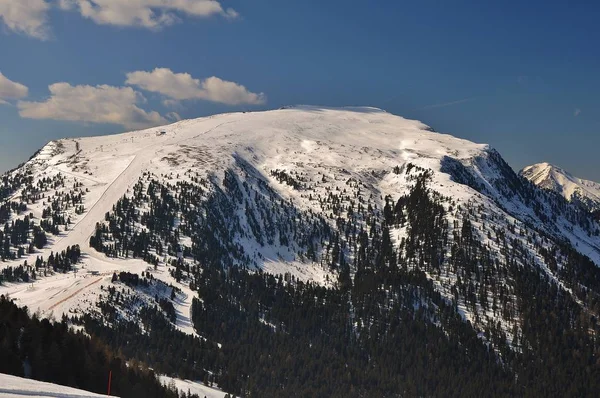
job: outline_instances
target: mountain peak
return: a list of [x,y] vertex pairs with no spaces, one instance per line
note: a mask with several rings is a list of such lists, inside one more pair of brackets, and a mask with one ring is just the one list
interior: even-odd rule
[[557,166],[551,164],[547,162],[543,162],[525,167],[518,173],[522,176],[541,188],[553,191],[565,197],[567,200],[581,204],[586,208],[593,211],[600,209],[600,183],[579,178],[573,175],[569,172]]

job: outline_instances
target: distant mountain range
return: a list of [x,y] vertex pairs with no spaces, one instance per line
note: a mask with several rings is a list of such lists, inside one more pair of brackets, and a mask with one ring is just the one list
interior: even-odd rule
[[548,163],[540,163],[525,167],[519,174],[541,188],[553,191],[561,195],[567,200],[580,205],[592,212],[596,212],[600,211],[600,183],[579,178],[574,176],[563,169]]

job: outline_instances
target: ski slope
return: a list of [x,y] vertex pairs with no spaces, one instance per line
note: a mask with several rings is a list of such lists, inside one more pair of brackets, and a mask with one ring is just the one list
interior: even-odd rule
[[69,387],[13,376],[4,374],[0,374],[0,397],[5,398],[39,398],[43,397],[62,398],[97,398],[106,396],[85,391]]
[[[43,316],[60,320],[63,314],[73,316],[96,311],[95,305],[101,297],[106,294],[106,287],[110,285],[113,273],[125,270],[132,273],[151,272],[155,278],[168,284],[178,285],[180,291],[173,302],[177,314],[176,327],[181,331],[188,334],[196,334],[192,325],[189,312],[194,294],[187,286],[176,282],[163,266],[155,270],[149,268],[147,263],[140,260],[116,260],[112,262],[108,262],[92,257],[87,257],[82,261],[81,268],[78,273],[73,272],[40,278],[32,283],[8,283],[0,286],[0,294],[7,295],[20,306],[26,306],[33,312],[37,312]],[[129,290],[130,294],[137,295],[139,299],[146,303],[152,303],[156,292],[152,291],[144,292]],[[87,270],[94,270],[99,272],[92,274]],[[117,284],[120,289],[126,286]],[[162,293],[168,296],[168,291]]]

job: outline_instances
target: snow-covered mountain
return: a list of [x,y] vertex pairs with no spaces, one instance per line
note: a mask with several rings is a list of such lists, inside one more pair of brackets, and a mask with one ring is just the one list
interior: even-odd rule
[[[581,224],[576,209],[556,210],[550,198],[523,183],[492,148],[433,131],[421,122],[405,119],[374,108],[328,108],[300,106],[265,112],[225,114],[178,122],[172,125],[116,135],[52,141],[23,166],[4,177],[6,201],[26,203],[27,211],[11,215],[10,220],[32,214],[31,220],[50,220],[57,230],[47,245],[29,255],[23,250],[20,262],[34,263],[37,257],[47,257],[77,244],[87,255],[81,266],[85,280],[70,282],[64,294],[46,296],[38,291],[65,285],[60,276],[40,280],[31,290],[16,287],[9,293],[29,306],[38,306],[42,311],[69,312],[82,305],[82,298],[94,294],[95,285],[116,270],[143,272],[149,265],[141,259],[123,261],[118,254],[107,256],[89,247],[90,238],[120,198],[147,191],[149,181],[155,181],[157,188],[174,189],[196,183],[205,194],[213,192],[240,195],[222,219],[230,225],[232,238],[221,247],[230,254],[219,262],[257,267],[274,274],[286,274],[327,285],[336,280],[336,273],[323,265],[324,246],[309,248],[318,255],[306,257],[308,247],[298,240],[284,238],[281,231],[273,231],[273,223],[284,219],[293,210],[308,217],[304,232],[308,237],[315,222],[336,228],[337,220],[359,206],[370,206],[376,214],[381,212],[389,199],[395,201],[409,190],[418,167],[433,172],[428,187],[441,195],[453,199],[449,220],[461,220],[467,216],[456,207],[476,209],[479,216],[489,216],[489,221],[477,220],[478,233],[493,252],[501,253],[497,240],[485,237],[494,229],[503,229],[512,224],[531,232],[538,230],[553,238],[573,243],[580,252],[600,264],[600,242],[596,225]],[[261,205],[275,201],[292,205],[266,221]],[[182,285],[180,326],[184,331],[186,308],[193,293]],[[189,253],[196,242],[189,231],[180,234],[179,243]],[[392,234],[398,245],[406,230],[392,227]],[[175,221],[189,227],[191,221],[182,214],[174,214]],[[369,223],[355,213],[354,222],[360,226]],[[524,245],[533,258],[539,257],[534,248]],[[239,191],[244,184],[256,189],[248,192]],[[169,284],[175,281],[166,273],[163,279]],[[355,254],[346,248],[350,257]]]
[[529,180],[534,184],[542,188],[556,192],[572,202],[577,203],[592,211],[596,211],[600,210],[600,183],[587,180],[576,177],[563,169],[548,163],[538,163],[522,169],[519,174]]
[[[493,148],[436,132],[423,123],[396,116],[375,108],[332,108],[300,106],[264,112],[223,114],[117,135],[51,141],[22,166],[2,176],[0,222],[9,224],[0,234],[2,254],[0,292],[45,315],[93,316],[105,326],[142,318],[143,308],[158,306],[178,331],[221,345],[221,335],[199,321],[201,312],[211,311],[204,303],[220,298],[222,286],[212,295],[213,283],[234,280],[232,276],[210,278],[213,271],[236,269],[279,275],[288,283],[306,282],[344,292],[350,286],[368,286],[374,292],[385,292],[379,308],[422,309],[425,318],[443,331],[454,325],[440,309],[444,304],[480,338],[507,359],[506,349],[523,354],[540,343],[529,327],[529,301],[541,294],[538,289],[555,288],[572,309],[567,316],[579,319],[579,312],[597,316],[593,298],[600,293],[600,225],[586,211],[518,176]],[[354,334],[365,335],[374,318],[357,308],[365,303],[353,296],[347,315]],[[277,333],[286,323],[268,310],[270,302],[250,314]],[[390,273],[384,280],[388,283],[401,275],[415,275],[417,285],[372,285],[381,272]],[[532,279],[540,284],[531,298]],[[141,321],[143,333],[149,326]]]

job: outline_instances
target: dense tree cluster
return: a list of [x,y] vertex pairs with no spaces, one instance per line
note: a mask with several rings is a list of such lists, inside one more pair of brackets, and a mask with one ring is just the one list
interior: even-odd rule
[[45,259],[39,255],[33,264],[28,264],[26,260],[23,264],[17,266],[12,266],[4,267],[0,272],[0,285],[4,282],[17,282],[15,281],[29,282],[36,279],[41,276],[45,276],[54,272],[66,272],[72,270],[72,266],[78,262],[81,255],[81,251],[79,245],[73,245],[59,253],[52,253]]
[[[83,198],[85,193],[80,182],[75,181],[70,189],[66,187],[66,181],[65,176],[59,173],[51,177],[47,176],[35,180],[27,168],[3,175],[0,193],[0,225],[4,225],[0,232],[0,257],[1,261],[15,260],[21,257],[26,253],[30,254],[44,247],[47,243],[46,233],[58,235],[67,228],[71,222],[70,214],[78,215],[84,212]],[[42,201],[44,206],[39,220],[35,218],[32,212],[27,213],[30,205]],[[11,194],[15,195],[12,200],[4,200]],[[18,197],[19,201],[13,200]]]
[[[152,371],[138,362],[125,360],[98,340],[70,330],[65,318],[59,323],[54,323],[46,319],[40,319],[36,316],[30,317],[26,308],[19,308],[4,296],[0,296],[0,369],[0,373],[31,377],[36,380],[46,381],[98,393],[106,393],[109,372],[112,372],[111,393],[122,397],[179,398],[180,394],[161,385]],[[185,393],[182,397],[193,397]]]
[[[110,256],[141,258],[152,264],[157,264],[161,257],[177,255],[178,251],[198,262],[213,266],[259,266],[264,260],[259,253],[246,253],[240,241],[246,239],[252,239],[262,246],[268,245],[278,247],[283,251],[292,250],[297,257],[306,256],[316,262],[321,246],[330,240],[331,228],[323,218],[313,213],[300,212],[293,204],[281,198],[263,181],[257,186],[241,180],[235,172],[227,171],[221,183],[201,179],[198,184],[179,180],[176,184],[162,184],[148,174],[134,186],[133,198],[123,197],[115,205],[112,212],[106,215],[104,223],[98,223],[95,233],[90,239],[90,246]],[[248,165],[241,163],[240,167],[254,183],[258,179],[251,176],[257,171],[245,169]],[[183,235],[190,238],[192,245],[182,248],[178,242]]]

